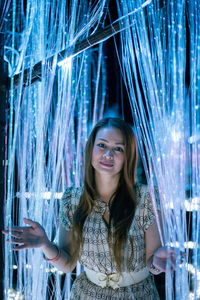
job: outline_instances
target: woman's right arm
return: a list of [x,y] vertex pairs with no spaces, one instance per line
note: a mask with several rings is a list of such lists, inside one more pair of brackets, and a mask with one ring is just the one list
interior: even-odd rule
[[[71,261],[71,257],[73,253],[74,245],[72,237],[72,232],[70,231],[72,230],[68,231],[61,225],[59,227],[59,238],[58,247],[60,248],[61,254],[58,260],[54,262],[51,262],[56,268],[66,273],[70,273],[75,268],[77,261],[77,259],[72,265]],[[54,244],[48,240],[48,242],[43,246],[41,248],[46,258],[50,259],[54,259],[58,254],[58,250]]]
[[[2,232],[6,235],[11,234],[11,238],[6,240],[14,245],[13,250],[16,251],[23,249],[36,248],[40,248],[43,252],[46,258],[50,260],[56,258],[58,255],[58,250],[56,246],[49,240],[44,229],[40,224],[29,219],[24,219],[24,222],[31,226],[23,227],[13,227]],[[73,252],[74,246],[72,235],[71,231],[67,231],[61,224],[59,227],[59,241],[58,246],[60,249],[61,253],[58,260],[54,261],[50,261],[50,263],[60,270],[66,273],[70,273],[76,266],[76,261],[71,265],[71,256]]]

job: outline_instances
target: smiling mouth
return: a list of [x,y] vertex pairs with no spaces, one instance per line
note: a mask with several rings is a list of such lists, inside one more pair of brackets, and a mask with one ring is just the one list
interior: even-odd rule
[[110,163],[100,162],[101,165],[109,167],[111,167],[115,164]]

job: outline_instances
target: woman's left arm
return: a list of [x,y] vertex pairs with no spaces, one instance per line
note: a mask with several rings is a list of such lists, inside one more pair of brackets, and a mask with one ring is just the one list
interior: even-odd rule
[[[162,246],[161,243],[158,228],[156,220],[149,228],[145,233],[146,255],[146,264],[152,274],[157,275],[163,272],[170,271],[172,271],[176,269],[176,264],[178,256],[178,249],[171,247]],[[184,259],[185,256],[184,253],[181,253],[181,259]],[[162,224],[161,221],[161,214],[159,213],[160,224]]]
[[158,265],[154,264],[154,255],[159,248],[160,250],[161,244],[158,228],[156,220],[147,230],[145,233],[145,239],[146,257],[146,264],[150,272],[156,275],[161,273],[162,271],[159,267]]

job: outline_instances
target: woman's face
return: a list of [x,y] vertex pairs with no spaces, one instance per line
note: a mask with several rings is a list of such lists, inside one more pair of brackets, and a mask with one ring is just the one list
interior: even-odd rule
[[112,176],[119,174],[123,167],[124,161],[124,153],[125,149],[123,136],[120,130],[112,127],[107,127],[100,129],[97,133],[94,144],[93,148],[92,157],[92,161],[91,163],[96,172],[102,174],[109,174]]

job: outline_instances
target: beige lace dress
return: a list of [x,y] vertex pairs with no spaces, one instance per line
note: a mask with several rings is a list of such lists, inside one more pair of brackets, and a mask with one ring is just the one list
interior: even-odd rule
[[[109,275],[110,274],[117,273],[115,262],[111,254],[107,240],[108,229],[103,217],[104,213],[108,208],[107,204],[99,199],[95,201],[95,205],[90,215],[86,218],[83,229],[83,247],[80,254],[80,263],[90,269],[99,272]],[[92,300],[100,299],[113,300],[117,299],[124,300],[134,299],[139,300],[158,300],[159,297],[151,274],[144,280],[136,284],[126,287],[122,287],[114,290],[110,287],[103,288],[96,285],[87,279],[85,272],[83,272],[76,279],[72,287],[70,298],[72,300]],[[131,246],[129,241],[125,250],[125,256],[129,264],[131,272],[140,270],[145,267],[145,232],[155,221],[155,217],[149,193],[146,186],[142,185],[136,185],[136,194],[138,205],[133,222],[130,229],[129,233],[133,238],[133,247],[134,255],[133,259],[130,260]],[[73,214],[78,204],[83,189],[81,188],[67,188],[63,195],[60,205],[60,222],[68,231],[71,227]]]

